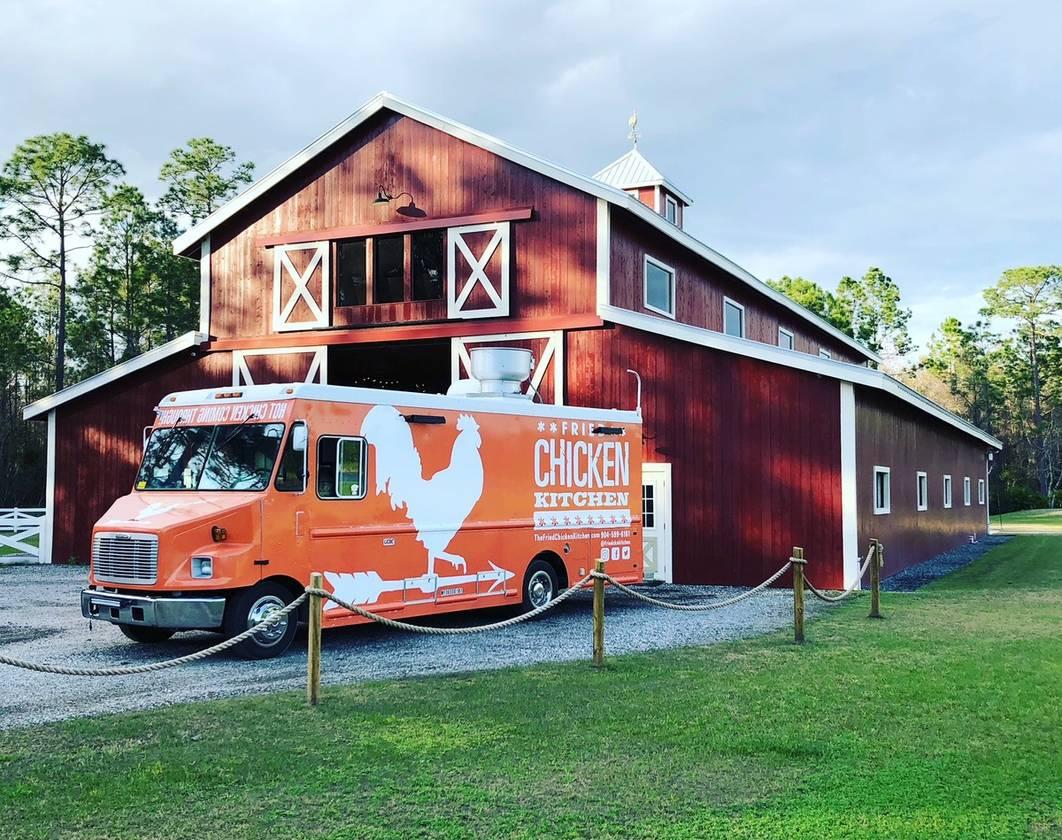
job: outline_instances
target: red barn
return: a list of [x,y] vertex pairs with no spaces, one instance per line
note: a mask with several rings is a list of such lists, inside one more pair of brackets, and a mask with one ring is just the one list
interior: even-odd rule
[[35,403],[24,414],[49,423],[48,517],[42,538],[43,559],[86,562],[92,525],[114,498],[130,489],[153,408],[166,392],[190,388],[301,380],[441,393],[465,375],[470,347],[505,344],[532,348],[538,363],[530,386],[544,400],[573,405],[633,407],[638,395],[632,369],[640,373],[645,421],[644,520],[647,572],[675,582],[753,584],[770,575],[798,544],[806,548],[812,580],[834,588],[852,582],[871,536],[887,543],[890,573],[986,532],[988,461],[1000,442],[872,367],[876,355],[682,230],[690,200],[635,149],[591,178],[576,174],[480,132],[382,93],[178,239],[174,251],[199,260],[202,277],[200,330]]

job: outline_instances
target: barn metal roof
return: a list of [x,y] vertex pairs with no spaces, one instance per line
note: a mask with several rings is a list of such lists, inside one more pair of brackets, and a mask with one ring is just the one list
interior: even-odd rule
[[87,378],[39,400],[25,407],[23,413],[23,419],[27,420],[35,418],[96,389],[177,354],[188,351],[206,344],[210,338],[207,334],[193,331]]
[[698,345],[805,371],[884,392],[909,404],[998,450],[1004,448],[1001,441],[880,370],[837,360],[827,359],[761,342],[732,336],[716,331],[680,323],[667,319],[606,304],[598,304],[597,313],[604,321]]
[[751,287],[759,294],[775,302],[870,360],[880,362],[878,355],[834,326],[760,280],[743,268],[693,237],[621,189],[575,172],[523,151],[487,134],[402,100],[386,92],[381,92],[352,114],[176,239],[173,244],[174,253],[198,255],[197,246],[216,228],[380,111],[386,109],[424,124],[626,210],[699,256],[714,264]]
[[594,179],[623,190],[648,186],[662,186],[689,206],[693,201],[668,179],[635,147],[619,158],[596,173]]

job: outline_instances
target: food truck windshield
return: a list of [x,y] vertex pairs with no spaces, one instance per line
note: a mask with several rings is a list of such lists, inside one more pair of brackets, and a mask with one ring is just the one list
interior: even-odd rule
[[240,425],[174,426],[154,429],[146,445],[144,457],[135,485],[137,490],[225,490],[262,491],[268,486],[285,428],[284,423],[250,423],[250,418]]

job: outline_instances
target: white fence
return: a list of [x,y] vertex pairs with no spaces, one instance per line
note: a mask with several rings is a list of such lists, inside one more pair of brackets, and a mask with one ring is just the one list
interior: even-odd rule
[[0,563],[11,562],[40,561],[40,550],[39,545],[46,512],[46,508],[0,508]]

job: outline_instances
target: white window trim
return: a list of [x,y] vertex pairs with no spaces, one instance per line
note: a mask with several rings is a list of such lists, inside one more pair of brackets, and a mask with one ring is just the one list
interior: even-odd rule
[[944,508],[948,509],[952,508],[952,476],[949,474],[944,474],[942,483],[943,487]]
[[972,490],[971,477],[965,476],[963,480],[963,498],[964,506],[971,506],[972,500]]
[[[661,261],[646,254],[643,260],[643,304],[646,309],[674,320],[676,316],[674,311],[677,307],[677,290],[676,273],[674,269]],[[648,301],[648,267],[650,263],[668,273],[670,277],[670,297],[672,308],[670,312],[651,305]]]
[[[723,334],[738,338],[745,338],[747,330],[745,310],[744,305],[728,297],[724,296],[723,301],[721,330]],[[740,311],[741,319],[741,332],[739,336],[734,336],[726,332],[726,309],[728,303]]]
[[982,507],[985,503],[986,493],[985,479],[978,479],[978,505]]
[[[928,476],[926,472],[919,470],[916,474],[916,506],[918,511],[924,511],[928,510]],[[923,486],[925,490],[924,495],[922,491]]]
[[[677,200],[670,195],[664,195],[664,219],[677,226],[679,223],[679,206]],[[673,207],[674,209],[674,218],[670,219],[667,217],[668,211]]]
[[832,355],[830,351],[825,349],[820,349],[818,353],[819,357],[825,359],[832,359]]
[[[891,513],[891,468],[877,465],[873,467],[873,480],[872,491],[873,511],[875,515],[882,515]],[[885,504],[879,508],[876,489],[877,487],[877,478],[879,474],[883,474],[887,476],[885,484]]]
[[[789,330],[779,326],[778,329],[778,346],[787,350],[795,350],[795,335]],[[781,338],[784,335],[789,337],[790,347],[785,347],[782,343]]]

